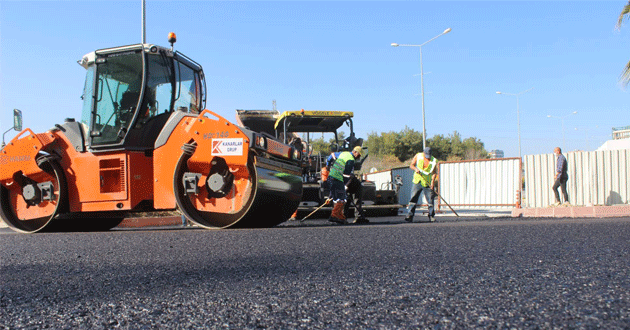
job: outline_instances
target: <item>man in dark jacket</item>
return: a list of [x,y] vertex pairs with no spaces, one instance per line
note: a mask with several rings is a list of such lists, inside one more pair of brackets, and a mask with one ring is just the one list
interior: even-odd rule
[[559,197],[558,187],[560,187],[563,195],[565,205],[569,205],[568,196],[566,188],[566,184],[568,180],[567,166],[567,162],[565,156],[561,153],[561,148],[557,147],[554,150],[554,154],[556,155],[557,159],[556,171],[555,176],[555,180],[554,184],[552,188],[554,192],[556,202],[553,206],[557,206],[561,205],[560,196]]

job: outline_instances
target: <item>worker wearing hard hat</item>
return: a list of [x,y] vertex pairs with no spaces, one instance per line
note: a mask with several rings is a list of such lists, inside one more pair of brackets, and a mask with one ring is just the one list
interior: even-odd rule
[[431,155],[431,148],[425,147],[422,153],[419,153],[414,156],[409,167],[414,170],[413,183],[410,200],[407,211],[406,221],[412,222],[419,197],[423,194],[428,204],[428,217],[430,222],[435,222],[435,217],[433,194],[433,190],[436,178],[435,170],[437,163],[437,159]]
[[[346,202],[343,211],[344,216],[349,214],[350,205],[354,205],[354,219],[353,223],[358,224],[362,224],[369,223],[369,220],[365,217],[362,206],[363,185],[359,179],[355,175],[351,175],[349,180],[345,180],[344,184],[346,188]],[[322,171],[322,175],[327,178],[328,174],[326,168],[330,168],[332,164],[340,154],[340,152],[332,152],[326,161],[326,166]],[[356,150],[362,157],[362,148],[358,146],[352,150]]]
[[329,199],[333,201],[334,205],[329,221],[342,224],[346,224],[346,218],[344,214],[344,206],[346,202],[346,184],[350,182],[353,175],[355,161],[361,157],[362,151],[361,147],[356,146],[351,152],[346,151],[338,153],[339,154],[333,153],[328,159],[326,168],[330,171],[327,180],[330,190],[330,197]]

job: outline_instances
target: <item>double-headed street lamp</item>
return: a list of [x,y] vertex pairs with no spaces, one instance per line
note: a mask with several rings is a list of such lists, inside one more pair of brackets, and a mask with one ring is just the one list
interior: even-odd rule
[[547,115],[548,118],[554,118],[561,119],[562,124],[562,128],[563,144],[562,149],[566,151],[566,148],[565,132],[564,120],[568,117],[572,115],[577,114],[577,111],[576,111],[564,116],[557,116]]
[[520,119],[519,98],[519,96],[527,92],[532,90],[534,88],[530,88],[530,89],[514,94],[510,93],[506,93],[498,91],[497,90],[496,94],[500,94],[514,96],[516,97],[517,113],[517,125],[518,133],[519,153],[519,158],[522,158],[521,149],[521,140]]
[[[515,96],[516,97],[517,113],[517,128],[518,132],[519,154],[519,160],[522,161],[521,142],[520,118],[519,97],[521,95],[532,90],[534,88],[530,88],[530,89],[515,94],[511,93],[506,93],[498,91],[497,90],[496,94],[502,94],[506,95]],[[518,189],[518,205],[522,204],[521,203],[522,195],[522,185],[519,184]]]
[[[585,133],[585,143],[586,147],[585,151],[590,151],[589,140],[589,129],[587,128],[582,128],[578,129],[577,127],[573,129],[576,131],[584,131]],[[596,127],[598,127],[597,125]]]
[[429,40],[419,45],[418,45],[391,43],[391,46],[396,47],[400,46],[407,47],[419,47],[420,51],[420,63],[421,71],[420,75],[421,79],[422,116],[423,126],[423,149],[426,148],[426,136],[425,113],[424,97],[423,76],[423,71],[422,50],[422,46],[423,46],[441,36],[451,31],[451,28],[447,28],[443,32]]

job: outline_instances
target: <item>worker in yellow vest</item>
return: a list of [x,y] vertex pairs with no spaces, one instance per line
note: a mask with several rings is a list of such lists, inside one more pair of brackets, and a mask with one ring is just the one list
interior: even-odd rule
[[347,198],[346,191],[346,183],[349,183],[353,175],[355,161],[361,157],[362,150],[361,147],[356,147],[350,152],[346,151],[339,154],[330,167],[327,180],[330,190],[330,199],[334,202],[334,206],[329,221],[341,224],[346,224],[346,218],[344,214],[344,206]]
[[425,147],[422,153],[419,153],[414,156],[409,167],[414,171],[413,184],[411,192],[411,198],[409,203],[405,220],[408,222],[412,222],[418,200],[421,194],[424,196],[427,201],[428,207],[428,215],[430,223],[435,221],[435,216],[433,194],[434,183],[435,185],[437,159],[431,156],[431,148]]

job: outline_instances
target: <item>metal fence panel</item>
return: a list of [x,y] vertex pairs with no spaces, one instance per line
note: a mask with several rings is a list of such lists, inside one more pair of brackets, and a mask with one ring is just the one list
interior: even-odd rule
[[398,174],[402,179],[403,184],[400,189],[398,196],[399,204],[403,205],[407,205],[411,198],[411,190],[413,183],[413,171],[408,167],[398,167],[400,168],[395,168],[391,170],[391,175],[395,178]]
[[377,190],[383,190],[388,189],[388,185],[392,180],[392,174],[391,170],[385,170],[387,171],[382,171],[370,173],[366,174],[367,180],[374,182]]
[[[525,172],[525,186],[524,197],[522,205],[526,207],[534,207],[534,205],[542,205],[549,202],[546,201],[554,198],[553,193],[550,188],[553,185],[554,178],[553,169],[555,165],[555,159],[553,154],[541,154],[537,155],[526,155],[524,164]],[[549,187],[549,189],[539,189],[540,186]]]
[[519,158],[504,158],[500,159],[478,160],[473,161],[439,162],[440,186],[440,193],[451,206],[469,207],[514,207],[518,205],[518,192],[521,179],[521,164]]
[[[570,204],[581,206],[625,204],[630,203],[630,160],[630,150],[613,150],[586,152],[570,152],[565,155],[567,159],[569,179],[567,183],[567,188]],[[523,205],[527,207],[546,207],[556,201],[552,189],[554,181],[556,158],[553,154],[544,154],[542,155],[525,155],[524,160],[526,191]]]

